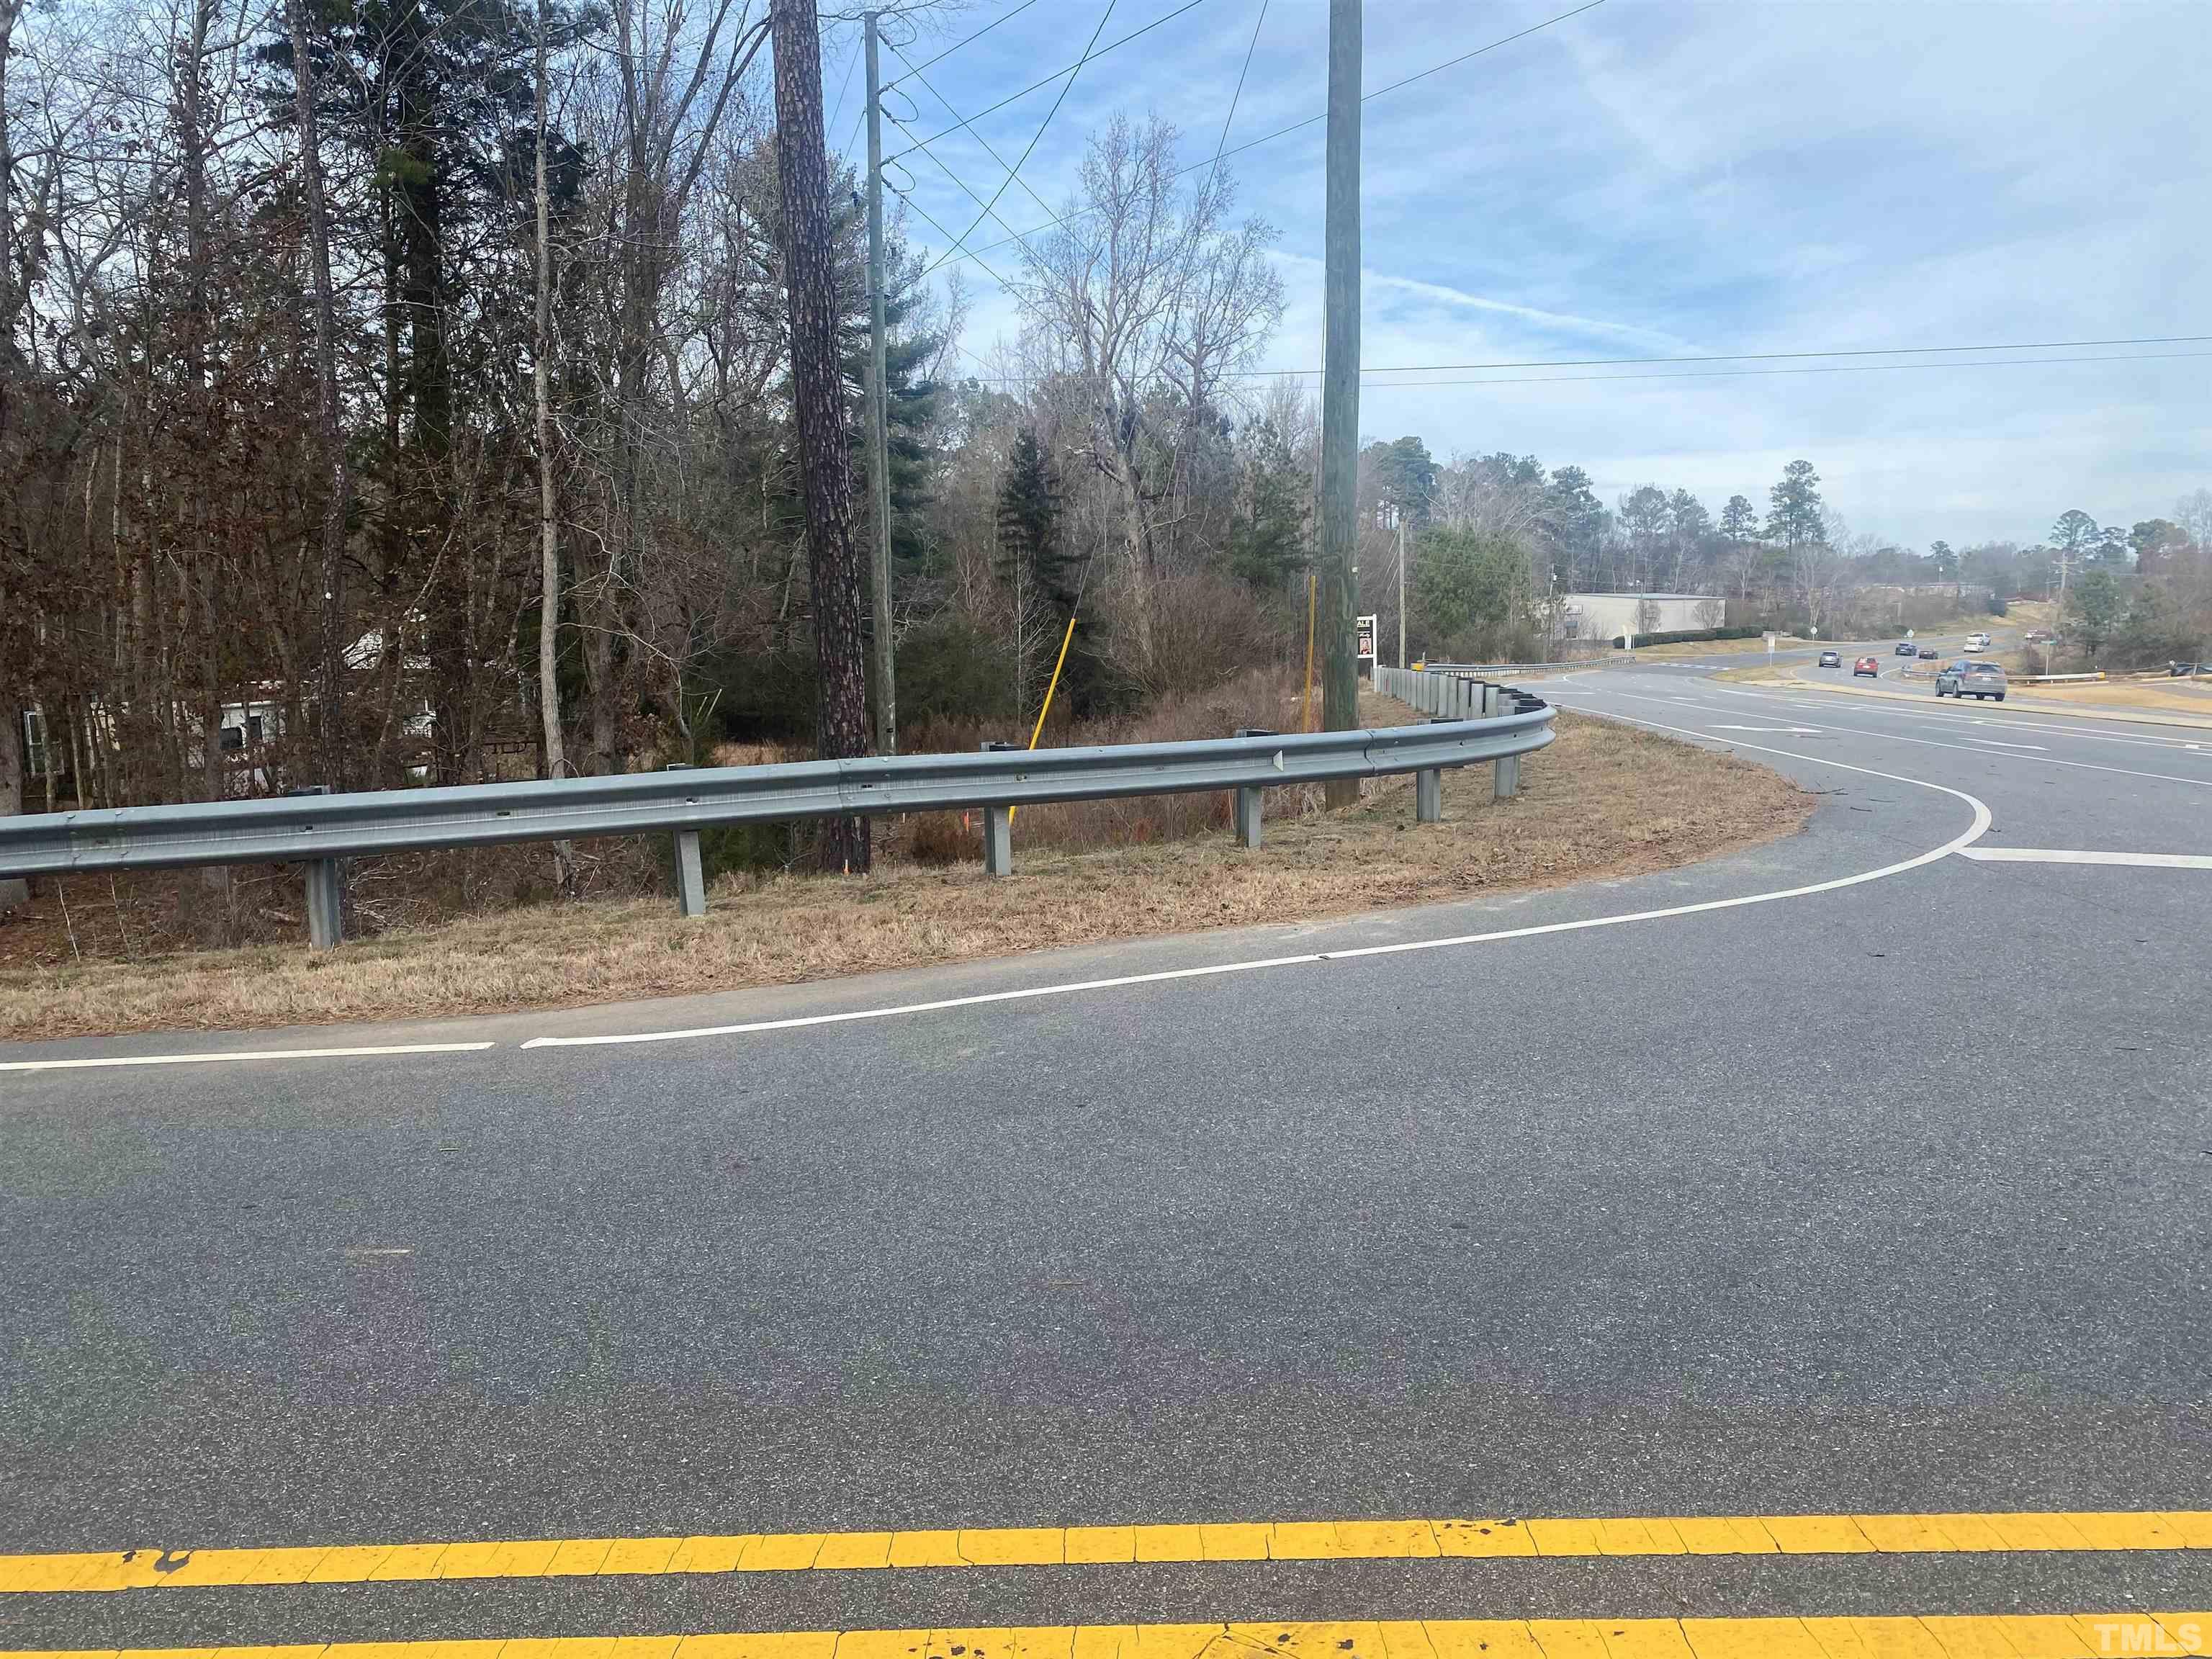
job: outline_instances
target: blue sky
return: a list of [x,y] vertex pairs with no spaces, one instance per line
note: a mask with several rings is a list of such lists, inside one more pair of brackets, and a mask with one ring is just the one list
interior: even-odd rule
[[[2212,4],[2104,0],[2100,3],[1673,3],[1613,1],[1364,106],[1363,360],[1367,366],[2210,335],[2212,127],[2202,104],[2212,65]],[[1852,529],[1908,544],[2036,538],[2069,507],[2119,524],[2171,512],[2176,495],[2212,483],[2212,356],[2142,362],[1536,384],[1368,386],[1361,401],[1364,435],[1421,434],[1439,456],[1502,448],[1587,468],[1606,500],[1647,481],[1693,489],[1714,508],[1736,490],[1758,501],[1789,459],[1810,458]],[[1261,9],[1260,0],[1208,0],[1085,69],[1021,173],[1048,203],[1068,198],[1086,135],[1119,112],[1176,122],[1190,161],[1211,155]],[[1235,157],[1243,208],[1272,222],[1288,308],[1267,366],[1308,368],[1321,357],[1322,126]],[[1079,58],[1105,0],[1042,0],[927,72],[964,115]],[[1368,0],[1364,85],[1372,89],[1555,15],[1571,5]],[[1269,0],[1230,146],[1319,112],[1326,96],[1327,0]],[[824,39],[832,143],[843,143],[861,106],[854,27]],[[973,264],[968,348],[983,356],[1018,324],[989,278]],[[977,123],[1010,161],[1036,134],[1058,82]],[[957,233],[975,206],[922,156],[909,157],[915,203]],[[1005,174],[964,132],[932,147],[986,198]],[[1012,8],[988,0],[924,27],[915,62]],[[1118,0],[1103,41],[1171,12],[1182,0]],[[952,125],[942,105],[909,82],[922,135]],[[1020,228],[1043,216],[1017,185],[1000,205]],[[914,220],[915,241],[940,250],[947,239]],[[2212,354],[2212,342],[2135,349]],[[1004,273],[1018,249],[986,256]]]

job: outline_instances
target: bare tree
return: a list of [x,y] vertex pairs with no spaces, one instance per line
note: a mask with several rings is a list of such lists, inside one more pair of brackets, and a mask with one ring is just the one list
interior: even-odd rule
[[1054,231],[1024,244],[1024,277],[1013,286],[1029,331],[1027,346],[1046,372],[1066,379],[1082,410],[1080,455],[1119,495],[1126,574],[1139,600],[1134,613],[1141,653],[1149,649],[1149,596],[1160,574],[1152,508],[1173,487],[1179,459],[1228,375],[1249,365],[1281,315],[1281,285],[1262,258],[1273,232],[1257,220],[1231,228],[1224,222],[1234,193],[1225,170],[1188,192],[1176,185],[1176,130],[1155,118],[1139,127],[1119,117],[1092,138],[1082,167],[1078,196]]

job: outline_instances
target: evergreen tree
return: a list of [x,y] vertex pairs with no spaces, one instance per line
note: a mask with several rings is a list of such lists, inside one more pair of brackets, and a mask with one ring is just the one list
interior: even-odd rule
[[1783,477],[1770,490],[1770,507],[1765,532],[1768,539],[1784,548],[1793,549],[1819,543],[1823,538],[1822,500],[1818,488],[1819,476],[1810,461],[1797,459],[1786,465]]
[[1062,619],[1073,610],[1077,598],[1073,561],[1062,546],[1060,535],[1060,506],[1058,483],[1048,459],[1032,430],[1024,430],[1016,436],[1010,451],[1007,473],[1000,487],[996,515],[1000,577],[1011,586],[1028,591]]
[[1292,574],[1310,563],[1305,475],[1288,442],[1273,420],[1263,416],[1249,430],[1242,503],[1227,544],[1231,574],[1259,592],[1279,591]]

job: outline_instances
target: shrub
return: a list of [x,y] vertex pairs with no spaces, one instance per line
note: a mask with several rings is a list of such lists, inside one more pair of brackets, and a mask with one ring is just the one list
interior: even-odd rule
[[[1665,631],[1637,635],[1638,645],[1652,645],[1745,639],[1761,637],[1766,630],[1755,627],[1729,627],[1708,629]],[[1616,635],[1610,642],[1615,649],[1626,647],[1626,636]]]

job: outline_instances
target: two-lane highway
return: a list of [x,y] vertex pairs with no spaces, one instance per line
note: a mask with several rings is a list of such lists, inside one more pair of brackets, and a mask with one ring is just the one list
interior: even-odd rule
[[5,1063],[464,1042],[467,1049],[0,1072],[0,1647],[72,1650],[411,1641],[423,1658],[591,1659],[623,1654],[830,1653],[838,1631],[854,1653],[1324,1650],[1331,1654],[2119,1652],[2122,1639],[2184,1643],[2187,1608],[2212,1606],[2206,925],[2212,917],[2212,745],[2183,731],[1725,684],[1691,669],[1603,669],[1547,683],[1561,704],[1736,749],[1822,792],[1808,832],[1741,855],[1647,878],[1299,927],[1254,930],[787,990],[444,1026],[20,1047]]

